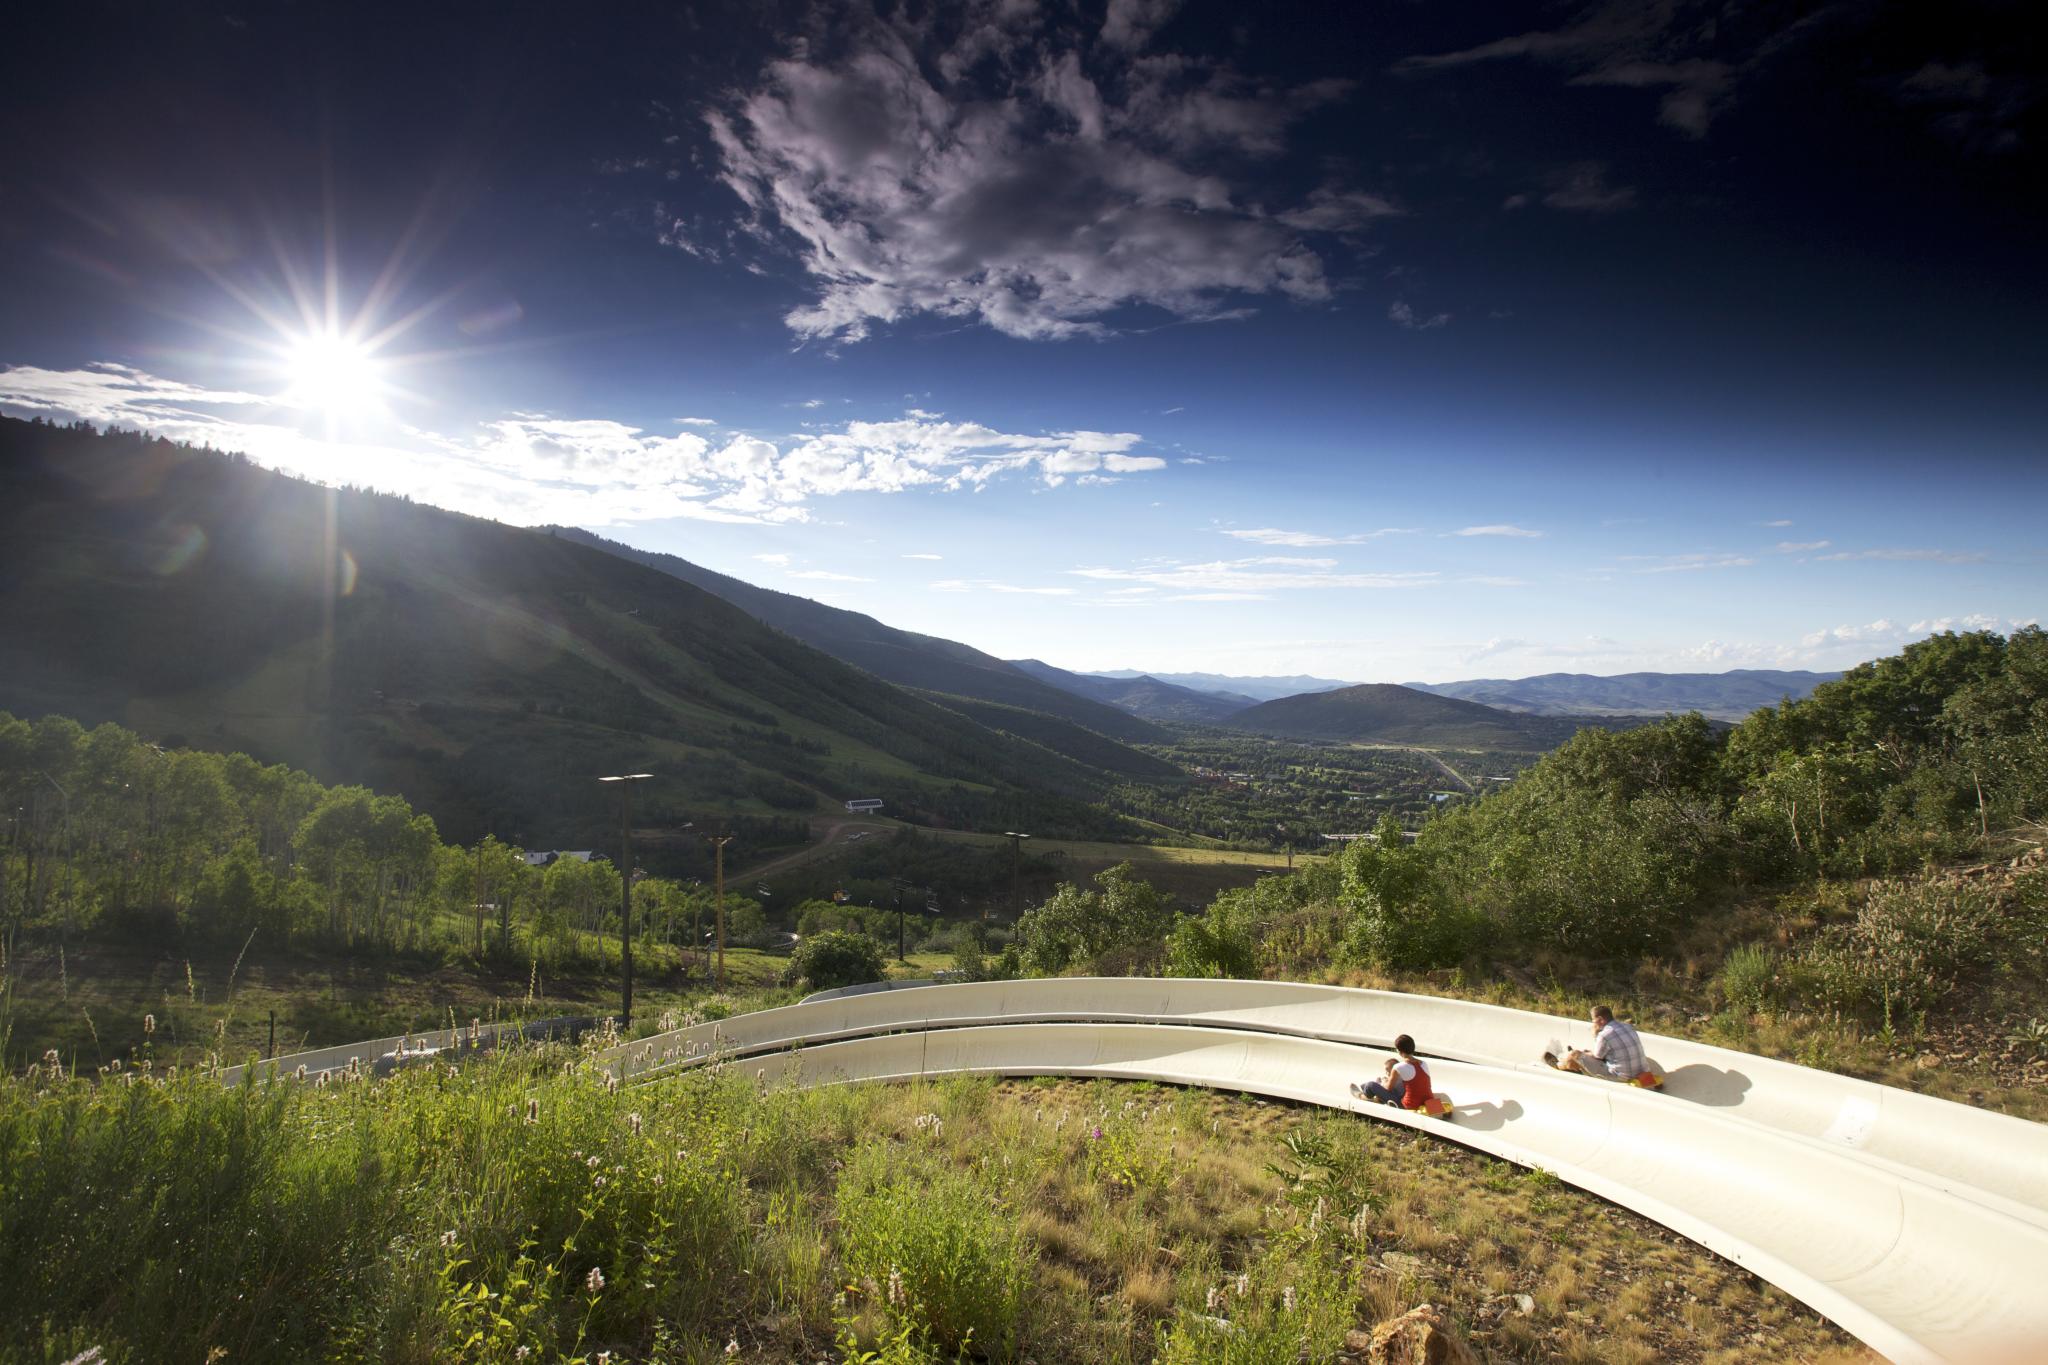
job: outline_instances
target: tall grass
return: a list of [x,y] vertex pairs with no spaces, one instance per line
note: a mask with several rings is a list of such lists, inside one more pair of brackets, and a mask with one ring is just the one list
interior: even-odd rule
[[[1677,1247],[1596,1200],[1490,1171],[1459,1150],[1361,1122],[1211,1094],[1131,1084],[958,1080],[932,1085],[763,1092],[745,1067],[613,1091],[569,1049],[539,1048],[402,1072],[384,1081],[219,1083],[201,1074],[115,1071],[84,1080],[45,1065],[0,1087],[0,1359],[57,1365],[98,1347],[104,1361],[671,1362],[834,1360],[906,1365],[962,1359],[1123,1362],[1331,1359],[1347,1332],[1430,1298],[1467,1329],[1496,1331],[1518,1356],[1539,1355],[1569,1307],[1590,1339],[1630,1330],[1628,1313],[1570,1288],[1596,1274],[1591,1251],[1643,1261],[1704,1299],[1756,1297],[1741,1272]],[[1700,1359],[1739,1343],[1742,1318],[1721,1314],[1693,1329],[1673,1325],[1681,1300],[1659,1301],[1657,1350],[1670,1359]],[[1811,1317],[1788,1316],[1784,1341],[1810,1357],[1836,1339]],[[1501,1318],[1514,1291],[1537,1296],[1533,1318]]]

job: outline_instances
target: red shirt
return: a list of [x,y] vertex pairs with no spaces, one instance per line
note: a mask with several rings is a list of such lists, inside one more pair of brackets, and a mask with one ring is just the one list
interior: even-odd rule
[[1433,1093],[1430,1077],[1425,1064],[1418,1059],[1411,1061],[1404,1059],[1396,1065],[1408,1065],[1414,1073],[1413,1077],[1405,1080],[1403,1093],[1400,1103],[1404,1109],[1419,1110],[1425,1107]]

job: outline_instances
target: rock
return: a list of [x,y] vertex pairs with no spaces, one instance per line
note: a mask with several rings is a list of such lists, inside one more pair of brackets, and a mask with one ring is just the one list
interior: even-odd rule
[[1398,1317],[1381,1324],[1372,1331],[1366,1349],[1366,1359],[1373,1365],[1479,1365],[1478,1359],[1464,1341],[1449,1329],[1442,1314],[1431,1305],[1423,1304]]
[[1533,1297],[1525,1293],[1517,1293],[1513,1297],[1517,1313],[1524,1316],[1532,1314],[1535,1310],[1536,1305]]
[[1427,1273],[1428,1265],[1421,1257],[1408,1253],[1396,1251],[1387,1251],[1380,1256],[1380,1263],[1386,1269],[1398,1274],[1414,1277],[1421,1277]]

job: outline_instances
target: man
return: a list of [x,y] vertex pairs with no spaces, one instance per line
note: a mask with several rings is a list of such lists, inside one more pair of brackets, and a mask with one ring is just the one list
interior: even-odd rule
[[1561,1062],[1554,1054],[1546,1052],[1543,1059],[1553,1067],[1604,1079],[1633,1082],[1650,1073],[1640,1039],[1632,1025],[1615,1019],[1609,1006],[1599,1005],[1592,1009],[1590,1019],[1595,1032],[1593,1047],[1589,1050],[1569,1049]]

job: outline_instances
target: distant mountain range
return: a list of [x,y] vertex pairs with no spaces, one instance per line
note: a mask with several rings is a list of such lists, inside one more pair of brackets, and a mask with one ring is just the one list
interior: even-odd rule
[[1285,676],[1238,676],[1196,672],[1192,673],[1145,672],[1125,669],[1089,671],[1078,676],[1128,680],[1148,677],[1160,682],[1241,701],[1245,706],[1260,701],[1312,692],[1326,691],[1355,685],[1349,682],[1305,675]]
[[1394,684],[1364,684],[1272,700],[1235,713],[1227,721],[1230,728],[1292,739],[1387,743],[1517,751],[1544,751],[1570,738],[1586,718],[1564,718],[1515,713]]
[[1658,716],[1697,711],[1708,717],[1737,723],[1755,710],[1809,695],[1818,685],[1842,676],[1839,672],[1735,670],[1729,672],[1676,674],[1641,672],[1609,676],[1554,673],[1519,679],[1482,679],[1435,684],[1413,683],[1412,688],[1511,711],[1542,715]]
[[1129,713],[1155,721],[1214,724],[1254,703],[1253,697],[1200,691],[1142,674],[1113,677],[1107,675],[1075,673],[1032,659],[1010,661],[1015,667],[1051,685],[1071,693],[1096,700]]

